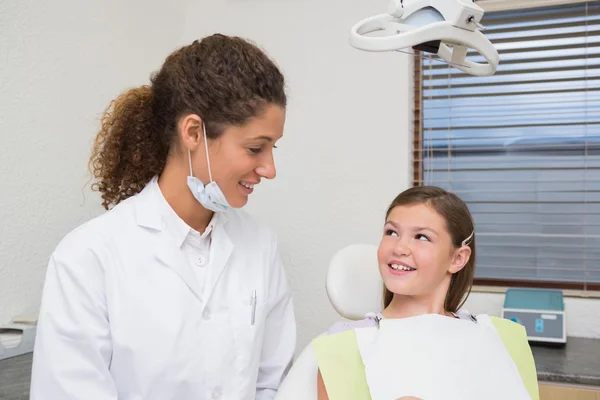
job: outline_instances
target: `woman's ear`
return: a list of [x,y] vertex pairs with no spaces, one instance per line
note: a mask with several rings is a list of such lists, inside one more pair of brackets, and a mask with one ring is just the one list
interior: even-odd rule
[[201,118],[195,114],[190,114],[180,118],[178,125],[178,135],[184,148],[193,151],[201,144],[203,143],[203,124]]
[[471,255],[471,248],[467,245],[465,245],[456,250],[454,254],[452,262],[448,270],[449,273],[454,274],[458,272],[464,268],[469,260]]

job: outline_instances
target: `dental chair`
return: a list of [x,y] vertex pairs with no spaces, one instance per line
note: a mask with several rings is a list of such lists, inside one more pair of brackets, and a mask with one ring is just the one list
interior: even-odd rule
[[[381,311],[382,307],[383,284],[379,271],[377,261],[377,246],[365,244],[356,244],[347,246],[335,253],[329,264],[326,279],[326,291],[331,304],[338,314],[343,318],[350,320],[360,320],[366,317],[368,313]],[[277,393],[276,400],[317,400],[317,375],[318,371],[317,362],[310,342],[302,351],[295,361]]]

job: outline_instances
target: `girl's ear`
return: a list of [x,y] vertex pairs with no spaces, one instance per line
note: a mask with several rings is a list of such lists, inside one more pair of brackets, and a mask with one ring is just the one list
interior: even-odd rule
[[471,248],[467,245],[465,245],[456,250],[454,254],[452,262],[448,270],[452,275],[458,272],[463,269],[469,260],[471,255]]

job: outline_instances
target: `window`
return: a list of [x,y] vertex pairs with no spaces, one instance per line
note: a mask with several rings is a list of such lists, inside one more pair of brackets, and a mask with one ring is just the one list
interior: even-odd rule
[[[466,201],[475,220],[477,244],[476,284],[549,287],[581,289],[600,289],[600,3],[591,2],[559,6],[524,9],[513,11],[486,12],[482,22],[486,27],[485,34],[499,50],[500,63],[496,74],[490,77],[469,76],[425,53],[415,55],[415,120],[414,183],[440,186],[454,192]],[[480,62],[485,61],[478,53],[469,54],[470,59]]]

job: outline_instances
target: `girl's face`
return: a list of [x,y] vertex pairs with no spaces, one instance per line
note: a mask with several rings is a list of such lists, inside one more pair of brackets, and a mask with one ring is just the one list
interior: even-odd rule
[[386,222],[378,251],[378,261],[380,273],[388,290],[395,294],[416,297],[426,297],[445,298],[450,283],[451,275],[462,269],[469,259],[470,253],[467,246],[455,250],[451,237],[447,229],[445,220],[432,208],[424,203],[415,205],[397,206],[391,211]]

